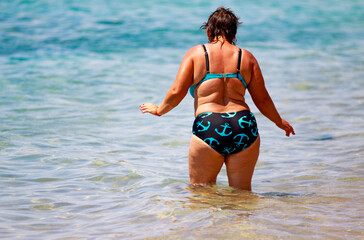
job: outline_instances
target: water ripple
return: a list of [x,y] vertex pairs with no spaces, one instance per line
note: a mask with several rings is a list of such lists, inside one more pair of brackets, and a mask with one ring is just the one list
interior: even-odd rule
[[282,116],[290,121],[296,129],[297,135],[289,139],[256,109],[248,93],[247,100],[259,123],[262,140],[260,156],[253,179],[253,193],[229,189],[225,167],[217,178],[217,186],[201,188],[189,187],[188,164],[188,150],[193,118],[193,100],[188,96],[175,110],[160,118],[140,114],[137,107],[144,102],[160,103],[173,80],[183,56],[189,47],[206,42],[206,35],[198,29],[218,3],[203,1],[107,1],[6,1],[0,1],[0,159],[0,207],[1,237],[8,239],[18,238],[29,239],[49,238],[56,239],[112,238],[120,239],[294,239],[298,238],[329,239],[361,239],[363,217],[358,207],[363,200],[363,111],[363,40],[363,4],[359,1],[327,1],[283,2],[271,1],[245,2],[243,7],[236,2],[229,5],[240,17],[244,24],[238,33],[238,45],[253,52],[259,61],[266,80],[266,85]]

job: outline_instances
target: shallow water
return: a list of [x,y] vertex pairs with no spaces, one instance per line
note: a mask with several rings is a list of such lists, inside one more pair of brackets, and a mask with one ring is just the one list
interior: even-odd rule
[[[299,2],[253,1],[242,4],[238,1],[192,1],[188,4],[183,1],[14,1],[0,1],[0,185],[0,237],[6,239],[146,239],[363,239],[364,113],[364,27],[364,4],[360,1],[313,1]],[[268,90],[281,114],[294,125],[297,135],[289,139],[257,111],[248,95],[247,100],[257,118],[262,141],[261,153],[253,179],[253,193],[236,191],[228,187],[225,168],[220,173],[217,186],[193,189],[189,187],[187,156],[193,118],[193,100],[189,95],[175,110],[160,118],[140,114],[138,106],[146,101],[160,103],[172,82],[184,54],[190,47],[206,42],[205,34],[198,28],[218,5],[230,6],[244,22],[238,33],[238,45],[251,51],[260,62]]]

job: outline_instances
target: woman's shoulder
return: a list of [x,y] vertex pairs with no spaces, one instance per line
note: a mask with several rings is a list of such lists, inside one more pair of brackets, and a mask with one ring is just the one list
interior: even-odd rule
[[243,60],[247,61],[251,63],[257,63],[257,61],[255,57],[249,50],[245,49],[242,48],[243,58]]
[[200,53],[204,51],[203,48],[203,44],[198,44],[200,45],[197,45],[189,49],[187,53],[192,54],[196,54]]
[[185,55],[184,58],[193,58],[201,56],[203,56],[203,52],[204,52],[202,45],[197,45],[193,47],[188,50]]
[[253,58],[254,58],[254,55],[248,50],[244,48],[241,48],[243,53],[246,57]]

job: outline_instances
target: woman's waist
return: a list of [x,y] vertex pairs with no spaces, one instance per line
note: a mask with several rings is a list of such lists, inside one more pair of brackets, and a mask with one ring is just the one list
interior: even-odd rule
[[233,103],[228,104],[224,105],[219,104],[215,103],[207,103],[198,105],[195,109],[195,116],[197,116],[203,113],[211,112],[214,113],[228,113],[241,111],[246,110],[250,111],[250,109],[248,105],[244,102],[240,102],[239,104]]

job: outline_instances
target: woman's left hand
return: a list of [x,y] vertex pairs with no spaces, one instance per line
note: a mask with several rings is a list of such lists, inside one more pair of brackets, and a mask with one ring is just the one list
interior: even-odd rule
[[145,113],[149,113],[153,115],[160,116],[157,111],[158,107],[157,105],[150,103],[147,103],[140,105],[139,108],[143,114]]
[[286,132],[286,136],[289,137],[291,133],[292,134],[295,135],[294,129],[293,128],[286,120],[282,119],[281,118],[281,122],[278,124],[276,125],[280,128]]

